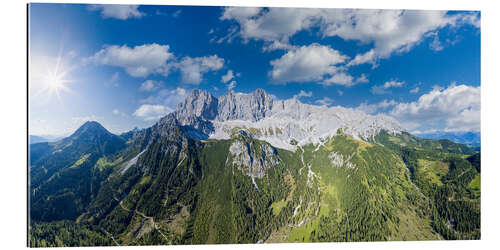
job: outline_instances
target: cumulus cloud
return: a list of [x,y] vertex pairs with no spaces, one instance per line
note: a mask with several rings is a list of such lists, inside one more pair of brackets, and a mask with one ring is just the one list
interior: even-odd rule
[[331,77],[327,79],[322,82],[323,85],[328,86],[333,84],[346,86],[349,87],[359,83],[364,83],[368,82],[368,80],[365,75],[366,74],[362,74],[360,77],[356,78],[344,72],[338,72],[340,73],[336,73]]
[[346,61],[348,57],[344,55],[340,54],[340,52],[329,47],[317,44],[312,44],[308,46],[302,46],[295,50],[288,51],[287,53],[280,58],[271,61],[272,69],[269,74],[273,81],[277,83],[297,82],[318,81],[322,81],[325,75],[333,75],[339,71],[337,65]]
[[374,49],[372,49],[363,54],[358,54],[346,65],[349,66],[353,66],[368,63],[372,63],[375,67],[375,60],[376,58]]
[[153,91],[159,88],[160,88],[161,82],[159,81],[149,80],[145,80],[141,85],[139,89],[141,91]]
[[233,72],[232,70],[228,70],[228,72],[224,75],[222,76],[221,81],[221,82],[226,83],[230,81],[230,80],[234,78]]
[[268,73],[274,83],[280,84],[284,84],[292,82],[308,82],[315,81],[326,86],[337,84],[335,85],[352,86],[359,83],[369,82],[364,74],[356,78],[345,72],[342,64],[346,62],[349,57],[328,46],[313,43],[307,46],[302,46],[289,51],[280,58],[271,61],[272,70]]
[[416,87],[415,88],[410,90],[410,93],[416,94],[417,93],[421,90],[420,89],[418,86]]
[[87,8],[92,11],[100,11],[103,18],[113,18],[117,19],[124,20],[131,18],[139,18],[145,15],[145,13],[143,13],[138,10],[139,6],[137,5],[121,5],[112,4],[108,5],[91,5]]
[[396,104],[389,114],[397,119],[410,130],[425,130],[427,126],[444,126],[444,129],[450,131],[480,131],[480,87],[476,87],[464,85],[459,85],[451,84],[448,88],[444,89],[435,88],[428,93],[424,94],[415,102],[403,103]]
[[238,34],[245,41],[252,39],[257,40],[263,40],[269,43],[268,49],[272,48],[275,41],[274,48],[286,48],[288,43],[288,38],[301,30],[310,28],[317,20],[318,9],[281,8],[251,8],[229,7],[224,9],[221,20],[234,20],[238,23],[239,29]]
[[391,80],[386,82],[382,85],[376,85],[372,86],[371,91],[374,94],[386,94],[391,93],[391,91],[387,89],[397,87],[402,87],[404,84],[404,82],[393,80]]
[[163,89],[158,91],[151,95],[146,98],[139,100],[139,103],[143,104],[162,105],[174,110],[178,104],[186,98],[188,94],[188,90],[178,87],[179,88],[171,89]]
[[336,84],[341,85],[348,86],[353,84],[353,76],[350,75],[345,73],[346,72],[340,72],[336,74],[322,82],[324,83],[323,84],[328,86],[329,85]]
[[210,71],[214,71],[218,70],[222,68],[224,64],[224,60],[216,55],[211,55],[213,56],[190,58],[192,57],[185,57],[179,62],[177,66],[181,72],[182,80],[184,83],[195,84],[199,84],[203,79],[203,74]]
[[313,95],[312,91],[307,92],[303,90],[299,90],[301,91],[293,96],[294,99],[298,99],[302,97],[312,97]]
[[159,105],[143,104],[133,113],[133,115],[145,121],[150,121],[157,120],[164,116],[173,111],[172,109],[163,105]]
[[224,64],[224,59],[214,55],[194,58],[186,56],[179,60],[175,57],[173,53],[169,51],[169,45],[161,45],[153,43],[133,47],[113,45],[105,47],[90,57],[85,59],[85,62],[92,62],[98,64],[119,67],[123,68],[128,74],[134,77],[146,77],[152,74],[160,74],[167,77],[173,71],[180,71],[183,83],[198,84],[203,80],[203,74],[212,71],[220,70]]
[[339,9],[332,11],[336,14],[329,13],[324,16],[324,23],[322,26],[323,36],[338,36],[346,40],[355,40],[365,43],[373,43],[374,47],[372,51],[356,56],[352,64],[372,63],[376,60],[382,58],[388,58],[391,54],[405,52],[409,50],[419,43],[431,33],[448,26],[455,27],[466,24],[471,24],[477,27],[475,22],[478,18],[478,12],[473,12],[462,14],[452,14],[445,11],[415,10],[359,10]]
[[[244,42],[251,39],[265,41],[267,48],[273,48],[272,44],[276,42],[283,45],[289,44],[289,38],[303,30],[309,30],[314,27],[319,28],[319,34],[323,37],[329,37],[338,36],[345,40],[352,40],[374,44],[373,50],[360,54],[353,59],[349,66],[365,63],[370,63],[374,64],[377,59],[389,57],[392,53],[407,51],[420,42],[429,34],[447,26],[457,27],[465,24],[469,24],[479,28],[480,24],[478,12],[470,12],[463,14],[455,14],[444,11],[386,10],[338,9],[269,8],[253,8],[229,7],[224,9],[221,19],[235,21],[239,28],[237,32],[232,28],[231,34],[236,32]],[[286,48],[286,46],[274,46],[274,48]]]
[[330,106],[333,102],[334,100],[327,97],[324,97],[324,98],[316,100],[315,103],[326,106]]
[[152,44],[145,44],[131,48],[126,45],[121,46],[113,45],[105,47],[92,56],[86,59],[88,61],[103,65],[114,66],[124,68],[127,73],[135,77],[144,77],[154,73],[161,73],[168,76],[169,68],[168,61],[174,58],[173,53],[169,53],[169,45],[161,45],[154,43]]

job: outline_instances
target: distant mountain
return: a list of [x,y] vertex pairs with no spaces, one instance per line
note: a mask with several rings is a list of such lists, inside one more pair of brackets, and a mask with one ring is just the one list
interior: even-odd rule
[[[98,161],[112,155],[125,147],[125,140],[117,135],[112,134],[96,122],[86,122],[70,136],[56,142],[49,142],[31,144],[29,161],[30,165],[30,186],[32,190],[30,202],[32,219],[41,220],[66,219],[74,219],[89,201],[92,192],[96,192],[95,187],[99,178],[95,179],[100,173],[93,168]],[[64,210],[58,212],[58,208]]]
[[438,132],[434,133],[431,133],[419,134],[416,136],[423,138],[438,140],[441,139],[449,139],[449,140],[454,142],[468,145],[474,148],[480,148],[481,142],[481,136],[480,132]]
[[31,144],[43,142],[53,142],[61,139],[63,138],[59,136],[43,135],[45,136],[33,135],[29,135],[29,144]]
[[372,116],[352,109],[301,104],[297,99],[275,100],[261,89],[247,94],[231,92],[217,98],[206,92],[195,89],[176,109],[149,128],[113,135],[96,122],[86,123],[71,136],[55,143],[31,144],[30,191],[30,217],[34,222],[30,240],[35,247],[42,240],[53,246],[73,244],[54,240],[68,237],[68,230],[96,245],[134,245],[285,242],[478,239],[480,235],[480,156],[467,146],[447,140],[422,139],[405,132],[394,119],[384,116]]
[[42,142],[48,142],[49,140],[40,136],[33,135],[29,135],[29,142],[30,144]]

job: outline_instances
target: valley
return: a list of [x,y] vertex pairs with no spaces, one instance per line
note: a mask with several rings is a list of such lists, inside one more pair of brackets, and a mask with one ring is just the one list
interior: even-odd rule
[[96,122],[87,122],[72,135],[57,142],[30,144],[30,246],[69,246],[201,244],[376,241],[480,239],[480,154],[467,146],[446,140],[423,139],[409,134],[391,117],[371,116],[355,110],[339,107],[328,108],[301,103],[297,100],[274,100],[263,89],[246,94],[230,92],[218,99],[205,92],[196,90],[173,112],[162,118],[151,127],[118,135],[112,134]]

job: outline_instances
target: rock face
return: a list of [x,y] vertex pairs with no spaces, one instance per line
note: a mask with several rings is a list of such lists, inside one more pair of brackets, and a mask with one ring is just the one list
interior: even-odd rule
[[260,178],[264,177],[267,169],[272,167],[278,164],[279,160],[276,150],[267,144],[258,145],[254,142],[247,142],[243,140],[235,140],[231,145],[229,149],[231,155],[233,160],[232,163],[240,169],[244,174],[253,178]]
[[198,90],[193,90],[189,96],[187,97],[185,101],[179,104],[176,110],[175,115],[181,124],[190,123],[186,119],[193,117],[198,117],[205,120],[213,120],[217,116],[218,108],[218,100],[209,93],[204,91]]
[[217,121],[238,120],[242,120],[254,122],[263,119],[263,118],[272,114],[273,101],[271,96],[261,89],[259,89],[249,94],[235,93],[233,90],[219,98]]
[[335,152],[331,152],[328,157],[331,161],[332,165],[337,168],[344,167],[351,169],[355,169],[356,167],[356,165],[350,161],[354,155],[354,154],[351,155],[346,157],[339,153]]
[[183,103],[179,104],[173,115],[193,139],[228,139],[236,132],[243,130],[251,136],[268,142],[275,147],[291,150],[295,150],[296,146],[291,144],[291,140],[297,141],[298,145],[313,144],[321,144],[341,131],[359,140],[369,140],[383,130],[393,134],[400,134],[404,130],[395,119],[382,115],[368,115],[361,111],[349,108],[320,106],[304,104],[296,99],[280,100],[273,100],[272,96],[260,89],[247,94],[231,91],[218,98],[213,97],[210,93],[195,89]]

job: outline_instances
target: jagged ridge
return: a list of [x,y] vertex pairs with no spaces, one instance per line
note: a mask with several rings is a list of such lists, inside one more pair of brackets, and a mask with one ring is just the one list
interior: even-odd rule
[[295,146],[292,140],[297,141],[299,145],[314,144],[321,144],[341,131],[357,139],[368,141],[383,130],[393,134],[399,134],[404,130],[396,120],[384,115],[368,115],[361,111],[338,106],[330,107],[304,104],[296,99],[280,100],[273,100],[272,96],[260,88],[255,91],[247,94],[231,91],[218,98],[205,91],[197,90],[192,91],[185,101],[179,104],[173,114],[180,124],[185,127],[189,134],[196,139],[227,139],[240,130],[244,130],[253,137],[266,141],[279,148],[295,150]]

